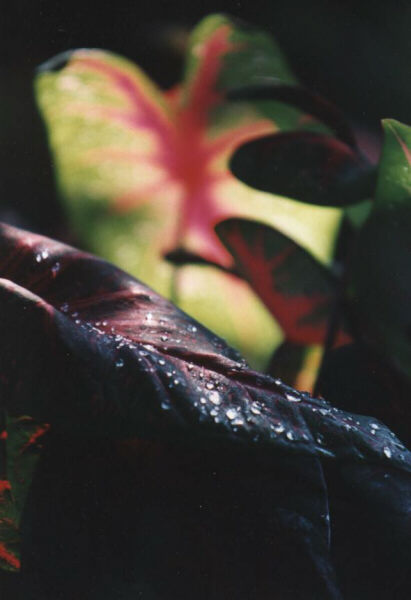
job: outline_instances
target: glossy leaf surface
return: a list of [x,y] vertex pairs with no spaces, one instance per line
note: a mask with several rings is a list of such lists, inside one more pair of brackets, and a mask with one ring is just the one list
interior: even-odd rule
[[[41,236],[4,225],[0,227],[0,328],[2,347],[0,362],[1,396],[11,416],[26,414],[51,423],[53,439],[34,485],[24,521],[30,535],[23,539],[24,583],[28,589],[53,590],[68,599],[78,583],[88,583],[91,572],[91,598],[126,578],[134,591],[151,589],[175,599],[193,589],[206,599],[207,588],[201,585],[205,556],[222,596],[256,588],[259,592],[281,590],[284,597],[304,598],[304,592],[332,599],[340,599],[330,558],[329,498],[319,459],[344,464],[354,462],[368,470],[373,464],[395,475],[397,466],[406,490],[411,470],[411,455],[380,421],[335,409],[324,400],[299,393],[278,380],[251,370],[223,341],[140,282],[105,261]],[[259,546],[267,560],[255,574],[244,567]],[[233,547],[234,531],[245,535],[244,555]],[[181,579],[179,561],[170,563],[170,557],[181,557],[188,572]],[[261,481],[265,482],[262,494],[249,502]],[[53,496],[43,501],[44,489],[53,489]],[[196,548],[202,531],[211,535]],[[89,564],[91,539],[97,548]],[[367,479],[362,478],[361,494],[367,492]],[[158,578],[158,565],[162,565],[164,578]],[[50,529],[63,535],[43,535]],[[273,571],[270,559],[282,567]],[[300,557],[295,571],[292,558]],[[391,503],[388,489],[384,502]]]
[[339,140],[329,136],[307,132],[291,132],[268,136],[246,143],[236,151],[230,162],[230,168],[237,177],[249,185],[260,190],[282,195],[302,201],[315,204],[341,207],[357,203],[371,196],[374,191],[374,175],[366,161],[358,152]]
[[[257,299],[243,283],[211,268],[184,267],[176,271],[163,257],[169,251],[181,248],[228,267],[230,257],[214,233],[214,226],[219,220],[233,215],[258,218],[293,235],[324,261],[328,260],[340,214],[333,209],[306,206],[281,197],[275,198],[248,188],[236,180],[228,170],[228,160],[237,145],[266,133],[298,126],[301,112],[280,103],[228,103],[224,92],[237,84],[270,74],[290,83],[294,80],[276,45],[269,36],[238,25],[228,18],[217,15],[206,19],[192,32],[184,78],[181,87],[164,93],[129,61],[103,51],[81,50],[62,56],[44,65],[37,81],[37,98],[46,121],[57,168],[58,185],[74,228],[90,248],[141,278],[161,293],[173,298],[185,310],[229,340],[257,365],[263,366],[278,338],[278,330]],[[316,222],[316,235],[312,231],[311,222]],[[220,307],[217,312],[213,306],[218,299]]]
[[[2,225],[0,234],[2,327],[2,339],[7,340],[2,357],[2,384],[7,407],[14,414],[27,414],[57,424],[65,429],[125,437],[130,436],[206,439],[272,446],[280,451],[318,456],[361,459],[366,458],[402,464],[406,457],[396,441],[383,426],[373,435],[370,419],[337,411],[321,400],[297,393],[279,381],[250,370],[224,342],[135,279],[102,260],[49,239]],[[48,367],[53,367],[53,377],[49,378]],[[32,393],[34,384],[37,391],[35,399]]]

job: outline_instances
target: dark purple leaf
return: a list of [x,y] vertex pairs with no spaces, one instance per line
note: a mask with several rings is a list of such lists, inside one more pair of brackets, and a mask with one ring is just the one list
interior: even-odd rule
[[331,526],[333,545],[332,556],[343,598],[384,600],[390,598],[405,600],[409,597],[411,586],[410,571],[409,567],[411,559],[411,524],[410,520],[411,490],[408,476],[394,469],[387,470],[382,466],[367,464],[338,464],[328,465],[325,471],[332,508],[331,513]]
[[[397,471],[405,490],[409,488],[410,454],[381,422],[332,408],[327,402],[299,393],[274,378],[251,371],[228,345],[144,285],[102,260],[46,238],[3,225],[0,229],[0,328],[1,340],[0,371],[2,400],[11,414],[28,414],[51,423],[51,434],[23,516],[22,583],[30,598],[94,598],[117,593],[121,581],[123,594],[175,599],[195,595],[199,600],[260,597],[341,599],[329,557],[333,550],[333,496],[328,493],[320,458],[340,459],[331,464],[356,464],[359,468],[383,470],[394,477],[381,492],[386,513],[396,506],[393,489],[398,485]],[[361,495],[370,501],[366,477],[362,477]],[[410,503],[405,495],[402,515]]]
[[375,176],[367,162],[358,152],[344,142],[327,135],[300,131],[288,133],[279,133],[248,142],[240,147],[231,159],[230,167],[234,175],[247,184],[260,190],[290,197],[308,203],[331,206],[344,206],[354,204],[372,196],[375,185]]
[[11,414],[27,414],[68,430],[125,437],[137,436],[147,438],[204,440],[272,447],[281,452],[342,459],[375,460],[410,468],[409,454],[382,424],[374,435],[373,419],[348,414],[333,408],[324,400],[297,393],[280,381],[250,370],[224,342],[138,281],[104,261],[49,239],[2,225],[0,233],[1,310],[0,323],[3,351],[1,359],[2,395]]
[[[329,514],[326,488],[318,459],[275,457],[268,453],[255,453],[245,448],[196,447],[191,444],[143,443],[137,440],[121,443],[105,440],[87,440],[59,434],[52,439],[43,456],[23,523],[29,535],[23,538],[23,589],[38,591],[35,599],[47,597],[51,589],[55,597],[70,600],[87,590],[84,598],[119,597],[137,597],[177,599],[194,597],[200,600],[222,600],[226,598],[277,597],[292,600],[316,597],[335,600],[340,598],[329,558]],[[53,494],[45,494],[43,490],[53,490]]]

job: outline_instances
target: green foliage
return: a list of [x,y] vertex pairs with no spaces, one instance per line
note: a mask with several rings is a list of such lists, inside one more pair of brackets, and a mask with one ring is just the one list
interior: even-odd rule
[[409,240],[411,224],[411,128],[388,119],[384,124],[384,140],[373,209],[360,231],[352,259],[351,272],[352,281],[351,298],[356,325],[360,335],[378,354],[409,378],[411,377],[411,348],[409,302],[411,291],[410,269],[411,251]]

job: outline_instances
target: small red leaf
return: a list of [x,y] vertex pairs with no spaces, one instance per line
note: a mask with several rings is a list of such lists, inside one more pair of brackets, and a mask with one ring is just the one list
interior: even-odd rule
[[[284,331],[287,340],[297,344],[324,344],[329,319],[335,293],[335,283],[330,273],[302,248],[288,237],[270,227],[255,222],[238,219],[229,219],[218,224],[216,228],[217,233],[233,256],[237,270],[249,283],[278,321]],[[337,340],[337,344],[345,343],[350,338],[342,332]]]

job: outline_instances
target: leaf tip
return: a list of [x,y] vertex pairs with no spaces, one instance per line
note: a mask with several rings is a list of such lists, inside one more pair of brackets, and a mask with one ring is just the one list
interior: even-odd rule
[[65,68],[70,61],[72,56],[78,50],[68,50],[58,54],[37,66],[35,70],[36,74],[41,74],[49,72],[56,72],[60,71]]

